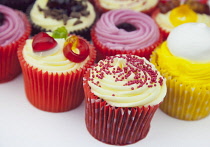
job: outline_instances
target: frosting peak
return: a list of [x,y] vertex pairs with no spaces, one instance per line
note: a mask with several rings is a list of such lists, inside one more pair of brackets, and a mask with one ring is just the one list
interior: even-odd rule
[[176,56],[181,57],[188,60],[196,62],[210,62],[210,29],[206,24],[202,23],[186,23],[175,28],[170,34],[167,40],[167,45],[171,53]]

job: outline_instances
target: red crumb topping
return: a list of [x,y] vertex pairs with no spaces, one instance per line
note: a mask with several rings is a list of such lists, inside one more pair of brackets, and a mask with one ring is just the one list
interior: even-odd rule
[[[136,56],[130,55],[117,55],[119,56],[114,56],[108,57],[104,60],[98,62],[92,69],[92,75],[89,79],[89,81],[90,81],[97,86],[101,87],[99,80],[98,82],[94,81],[94,77],[97,77],[98,79],[102,79],[107,75],[112,75],[115,81],[112,82],[116,82],[125,80],[128,81],[122,86],[130,86],[136,84],[138,89],[139,88],[146,84],[149,88],[152,87],[157,86],[155,85],[160,84],[162,87],[163,82],[163,78],[158,76],[158,74],[157,70],[152,69],[152,68],[151,64],[146,63],[144,59]],[[113,67],[117,65],[113,65],[115,57],[116,58],[126,59],[126,67],[122,67],[118,66],[119,67]],[[131,80],[127,80],[128,78],[131,74],[134,74],[134,78]],[[134,87],[131,87],[131,90],[134,90]],[[97,66],[101,68],[96,69]],[[111,68],[114,70],[110,71],[110,69]]]

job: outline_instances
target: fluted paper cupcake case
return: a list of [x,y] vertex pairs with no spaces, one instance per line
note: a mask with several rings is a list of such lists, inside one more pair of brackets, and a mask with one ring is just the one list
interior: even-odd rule
[[161,103],[160,108],[161,110],[170,116],[178,119],[191,121],[194,120],[198,120],[204,118],[210,114],[210,87],[208,87],[204,85],[195,85],[189,82],[181,81],[175,77],[172,77],[174,76],[168,74],[166,70],[162,69],[161,66],[157,65],[156,61],[157,57],[156,53],[154,51],[151,57],[151,61],[165,78],[168,80],[166,80],[167,88],[167,93],[165,98],[163,102]]
[[20,17],[22,17],[23,22],[24,20],[25,28],[24,32],[25,31],[21,37],[17,40],[13,42],[12,43],[5,46],[0,46],[0,83],[8,82],[9,81],[13,79],[18,75],[21,73],[21,68],[18,59],[17,55],[17,51],[19,44],[23,43],[29,37],[31,30],[31,26],[24,13],[20,11],[16,11]]
[[161,33],[160,36],[158,40],[153,44],[145,48],[143,48],[132,50],[123,50],[115,49],[111,49],[108,47],[102,44],[97,38],[95,30],[95,26],[91,29],[91,33],[92,41],[96,49],[97,53],[96,61],[98,61],[106,58],[106,56],[113,56],[117,54],[129,54],[136,55],[140,57],[145,57],[148,61],[152,52],[156,47],[162,43],[162,37]]
[[[110,11],[110,10],[105,8],[102,6],[101,5],[99,0],[92,0],[95,4],[96,9],[100,14],[104,13],[108,11]],[[141,12],[146,14],[151,15],[153,12],[157,7],[158,2],[156,5],[152,7],[147,10],[141,11]]]
[[[34,4],[30,5],[27,9],[26,13],[30,22],[32,26],[32,31],[31,35],[33,36],[39,33],[40,32],[52,32],[52,30],[47,29],[43,28],[40,26],[36,24],[31,20],[30,16],[30,12],[33,6],[33,5]],[[96,18],[92,25],[90,27],[86,27],[82,29],[69,32],[67,33],[72,34],[74,34],[82,37],[89,41],[91,40],[91,38],[90,31],[92,27],[97,19],[98,16],[96,16]]]
[[[164,42],[167,38],[170,32],[161,27],[157,24],[159,27],[160,32],[162,35],[162,36]],[[155,19],[158,14],[159,12],[160,14],[160,10],[159,9],[155,9],[153,13],[152,12],[151,16],[156,23],[156,19]]]
[[39,109],[46,111],[53,112],[63,112],[71,110],[77,107],[81,104],[84,99],[84,93],[82,81],[83,76],[86,69],[90,67],[94,62],[96,54],[95,51],[94,47],[89,44],[90,50],[89,60],[82,68],[78,69],[74,72],[62,73],[56,73],[44,72],[41,70],[28,64],[24,59],[22,52],[22,47],[23,49],[24,44],[22,44],[19,49],[18,52],[18,56],[22,69],[23,73],[26,96],[31,104]]
[[132,144],[136,142],[145,138],[149,132],[150,126],[151,121],[155,113],[159,106],[159,104],[154,106],[142,107],[130,107],[132,108],[124,107],[126,108],[119,107],[115,107],[108,104],[103,100],[99,98],[92,93],[87,81],[89,75],[89,71],[85,74],[83,83],[85,94],[85,120],[87,129],[90,134],[96,139],[102,142],[113,145],[123,145]]

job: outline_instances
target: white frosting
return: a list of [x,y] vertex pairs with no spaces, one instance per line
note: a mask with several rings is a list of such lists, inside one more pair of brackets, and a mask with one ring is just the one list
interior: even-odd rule
[[105,8],[110,10],[117,9],[126,9],[124,8],[128,9],[131,9],[135,11],[144,11],[149,9],[155,6],[158,2],[158,0],[99,0],[101,6]]
[[197,62],[210,62],[210,27],[203,23],[185,23],[187,24],[183,24],[177,27],[170,33],[168,38],[167,41],[167,45],[171,53],[175,56],[182,57],[182,58]]
[[[167,12],[166,14],[160,13],[159,12],[155,18],[155,20],[160,27],[169,32],[170,32],[176,27],[170,22],[170,18],[169,18],[171,11]],[[195,22],[199,23],[203,23],[208,24],[206,25],[210,27],[210,19],[209,15],[203,14],[197,14],[197,21]]]
[[[89,56],[83,61],[79,63],[72,62],[65,57],[63,53],[63,48],[65,41],[65,39],[55,39],[58,44],[57,45],[54,51],[45,51],[48,52],[48,53],[34,53],[32,46],[32,39],[28,39],[27,38],[26,43],[23,49],[23,56],[25,60],[28,64],[45,72],[56,73],[62,73],[69,72],[73,72],[82,67],[86,64],[89,59]],[[51,52],[51,54],[49,54],[49,52]]]
[[[55,30],[59,27],[60,27],[64,26],[63,21],[64,20],[59,20],[59,21],[50,17],[45,18],[44,13],[39,11],[37,6],[39,5],[42,8],[46,8],[46,3],[47,5],[48,0],[36,0],[35,4],[34,4],[32,9],[30,13],[30,17],[33,23],[34,23],[39,26],[48,30],[54,31]],[[87,10],[91,13],[86,17],[80,17],[80,20],[84,23],[77,24],[79,25],[74,25],[77,19],[75,18],[70,19],[68,20],[66,25],[65,26],[68,31],[69,32],[70,32],[83,29],[92,25],[95,20],[96,16],[93,6],[92,7],[91,3],[87,2]]]
[[[106,59],[104,60],[100,60],[98,64],[90,71],[90,78],[92,77],[93,79],[88,81],[89,86],[91,87],[91,91],[97,96],[105,100],[109,104],[113,106],[122,107],[150,106],[158,104],[162,101],[166,94],[166,82],[165,80],[156,69],[155,66],[145,59],[134,55],[128,56],[130,55],[118,55],[111,57],[111,60]],[[152,81],[151,73],[149,72],[153,72],[157,75],[156,82]],[[158,82],[161,78],[163,80],[162,85]],[[130,82],[134,82],[134,84],[127,85],[125,84]],[[140,84],[135,82],[139,80],[143,82]],[[104,74],[103,78],[97,77]],[[155,86],[147,86],[151,84],[151,85],[155,84]],[[144,65],[144,68],[139,67]],[[122,80],[116,80],[120,78]],[[106,68],[107,66],[108,64],[108,68]],[[98,83],[99,85],[95,84]],[[127,70],[124,69],[127,68]],[[135,70],[138,69],[138,71]]]

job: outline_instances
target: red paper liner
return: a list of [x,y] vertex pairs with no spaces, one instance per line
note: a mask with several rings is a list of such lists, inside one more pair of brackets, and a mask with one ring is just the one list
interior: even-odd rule
[[23,73],[25,89],[26,95],[31,104],[38,108],[39,109],[46,111],[53,112],[63,112],[71,110],[79,106],[82,102],[84,98],[84,92],[82,84],[82,80],[84,73],[86,69],[93,65],[95,58],[96,55],[95,48],[86,41],[88,44],[90,48],[90,59],[83,67],[79,69],[74,72],[62,73],[61,74],[44,72],[30,65],[25,61],[22,53],[22,49],[24,45],[24,44],[21,45],[18,51],[18,55]]
[[[109,9],[107,9],[102,6],[101,5],[99,1],[100,0],[92,0],[90,1],[94,1],[96,10],[101,14],[106,12],[109,11],[111,10]],[[157,8],[158,2],[157,4],[149,9],[141,11],[140,12],[150,15],[154,12],[153,11]]]
[[146,137],[148,133],[150,128],[150,124],[154,114],[160,105],[158,104],[154,106],[142,107],[134,107],[128,108],[115,107],[108,104],[103,100],[94,95],[91,91],[86,79],[88,79],[90,74],[88,70],[84,77],[83,85],[85,93],[85,120],[87,129],[92,136],[96,139],[100,141],[108,144],[117,145],[123,145],[132,144]]
[[26,40],[29,36],[31,31],[31,26],[24,13],[20,11],[16,11],[20,17],[21,17],[24,22],[25,26],[25,31],[21,37],[19,39],[12,43],[5,46],[0,46],[0,83],[8,82],[9,81],[13,79],[18,75],[21,73],[21,68],[18,59],[17,55],[17,51],[19,44],[20,44]]
[[167,38],[170,32],[169,32],[163,28],[159,26],[159,25],[156,21],[156,16],[159,15],[157,14],[161,12],[159,11],[161,10],[158,9],[154,10],[154,11],[151,15],[151,16],[156,23],[159,27],[159,29],[162,35],[163,39],[164,42]]
[[150,58],[150,56],[153,51],[156,47],[162,43],[162,37],[161,33],[158,41],[157,41],[153,44],[148,47],[144,48],[137,49],[133,50],[123,50],[115,49],[111,49],[108,47],[102,44],[97,38],[95,30],[95,26],[94,26],[91,31],[91,35],[92,41],[97,51],[97,55],[96,59],[97,63],[98,61],[106,58],[106,56],[113,56],[117,54],[129,54],[136,55],[140,57],[145,57],[148,61]]

